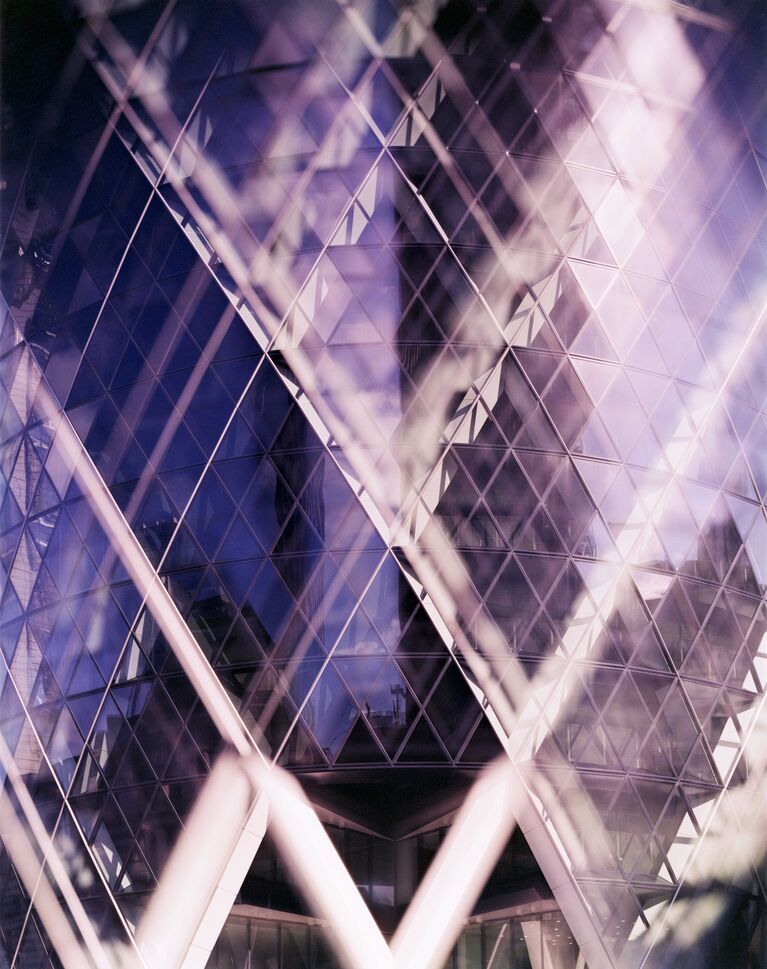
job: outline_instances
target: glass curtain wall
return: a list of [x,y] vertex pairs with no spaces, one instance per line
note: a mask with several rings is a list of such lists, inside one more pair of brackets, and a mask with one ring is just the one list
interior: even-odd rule
[[[483,895],[448,964],[454,969],[576,966],[577,941],[599,935],[606,965],[689,965],[764,966],[762,847],[745,806],[761,793],[758,744],[767,652],[767,482],[763,315],[765,260],[764,16],[759,4],[650,6],[616,2],[225,2],[43,4],[27,12],[7,3],[0,378],[0,729],[9,753],[97,934],[114,951],[127,949],[200,790],[226,744],[77,474],[78,461],[92,467],[259,752],[298,777],[310,798],[336,818],[325,825],[386,934],[402,915],[392,847],[448,823],[471,782],[495,756],[508,756],[534,780],[530,805],[557,845],[520,841],[533,873],[550,910],[521,916]],[[323,966],[335,964],[296,887],[280,880],[268,838],[260,847],[209,966]],[[15,861],[2,854],[1,945],[12,967],[59,965]],[[736,870],[693,867],[739,826],[750,852]],[[678,929],[675,915],[703,896],[716,911],[692,940]],[[242,906],[273,908],[281,918],[241,915]],[[370,833],[355,849],[343,819]],[[489,885],[503,882],[503,856]]]

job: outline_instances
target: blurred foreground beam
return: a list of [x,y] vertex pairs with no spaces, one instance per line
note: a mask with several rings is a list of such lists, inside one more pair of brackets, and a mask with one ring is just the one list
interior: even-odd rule
[[[0,734],[0,762],[4,776],[5,788],[0,795],[0,839],[32,902],[57,954],[65,969],[110,969],[111,963],[86,913],[53,842],[46,829],[3,736]],[[78,938],[51,884],[46,868],[83,941]],[[26,823],[20,821],[11,799],[12,791]],[[126,952],[123,965],[131,966],[132,958]]]
[[165,866],[161,878],[137,929],[136,941],[142,955],[153,969],[204,969],[266,831],[268,810],[266,797],[262,794],[254,798],[253,789],[236,755],[227,752],[219,757]]

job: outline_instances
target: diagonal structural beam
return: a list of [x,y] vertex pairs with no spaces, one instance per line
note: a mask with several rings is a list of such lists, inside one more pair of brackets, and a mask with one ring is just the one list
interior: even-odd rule
[[231,752],[224,752],[217,760],[174,847],[137,929],[136,942],[148,965],[160,969],[192,968],[205,965],[220,930],[220,925],[230,910],[265,833],[268,813],[266,794],[254,797],[252,785],[241,767],[239,758]]

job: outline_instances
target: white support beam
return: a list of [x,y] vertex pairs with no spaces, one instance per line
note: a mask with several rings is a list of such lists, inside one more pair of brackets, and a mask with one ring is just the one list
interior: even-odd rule
[[226,753],[218,759],[164,868],[163,873],[137,929],[136,942],[147,964],[158,969],[202,969],[207,961],[265,833],[267,821],[267,798],[262,794],[254,800],[253,789],[236,755]]

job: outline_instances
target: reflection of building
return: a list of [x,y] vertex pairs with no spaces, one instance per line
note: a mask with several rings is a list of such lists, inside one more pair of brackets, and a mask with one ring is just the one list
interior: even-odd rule
[[[743,91],[740,126],[725,124],[728,50],[749,56],[718,18],[680,7],[673,16],[618,3],[608,32],[603,4],[503,3],[359,4],[364,31],[336,4],[188,3],[164,14],[152,3],[117,11],[100,47],[54,92],[76,32],[94,27],[45,9],[9,14],[5,41],[15,77],[45,60],[32,92],[9,85],[2,293],[9,310],[0,338],[2,732],[104,938],[123,939],[133,929],[222,741],[78,487],[34,398],[41,373],[242,718],[270,756],[299,776],[383,930],[392,932],[473,778],[509,740],[480,702],[431,593],[378,514],[355,458],[321,416],[367,427],[366,453],[389,501],[411,509],[410,535],[430,551],[423,519],[439,521],[462,565],[461,628],[475,630],[484,615],[532,682],[542,666],[576,688],[543,704],[546,723],[527,751],[564,804],[576,782],[604,828],[610,855],[593,861],[590,830],[575,830],[584,858],[552,892],[542,873],[551,860],[515,832],[453,956],[458,967],[574,966],[583,924],[596,925],[616,954],[641,935],[656,908],[687,889],[684,864],[724,786],[741,784],[748,719],[762,692],[766,570],[764,377],[751,330],[764,267],[764,190],[755,109]],[[268,838],[258,852],[210,965],[330,966],[322,938]],[[22,967],[48,964],[35,916],[5,857],[0,926],[6,959]],[[733,916],[705,951],[733,966],[757,965],[762,893],[745,884],[728,896]],[[663,37],[682,78],[673,92],[656,92],[639,67],[648,37]],[[126,63],[151,37],[147,70],[116,113]],[[238,258],[253,269],[253,291],[242,295]],[[318,381],[309,388],[294,364],[298,354]],[[179,144],[169,165],[155,152]],[[405,22],[423,17],[424,37]]]

